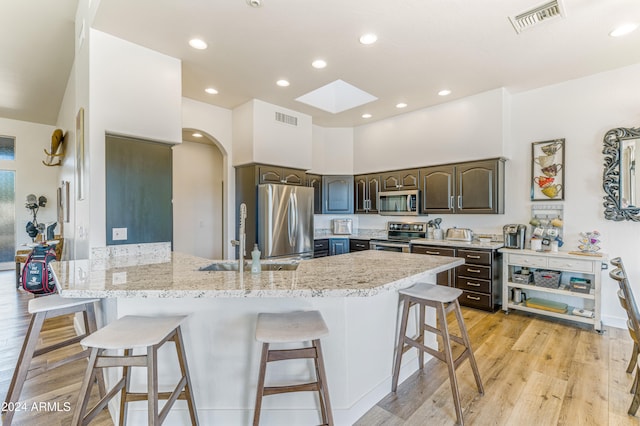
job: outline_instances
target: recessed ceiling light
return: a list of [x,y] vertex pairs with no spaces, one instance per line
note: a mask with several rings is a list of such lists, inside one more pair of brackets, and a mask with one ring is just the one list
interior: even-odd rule
[[206,93],[214,95],[214,94],[218,94],[218,90],[214,89],[216,88],[208,87],[210,88],[206,88],[205,91]]
[[372,115],[368,113],[364,113],[366,114],[362,114],[362,118],[367,119],[372,117]]
[[194,48],[199,50],[203,50],[207,48],[208,46],[206,42],[200,39],[192,39],[189,41],[189,45]]
[[398,103],[397,105],[396,103],[396,108],[401,108],[399,109],[407,107],[407,104],[405,103]]
[[286,87],[290,85],[289,81],[282,79],[276,82],[277,85],[282,87]]
[[444,89],[438,92],[439,97],[440,96],[446,96],[450,94],[451,92],[452,91],[448,89]]
[[262,0],[247,0],[247,4],[252,7],[255,8],[263,7],[262,6]]
[[638,28],[639,24],[637,23],[629,23],[620,26],[616,28],[609,33],[610,36],[614,37],[618,37],[626,35],[632,32]]
[[203,135],[199,133],[195,132],[197,133],[193,133],[192,136],[196,138],[200,138],[204,136]]
[[327,65],[326,61],[325,61],[321,59],[317,59],[312,62],[312,66],[317,69],[322,69],[326,67]]
[[359,39],[360,43],[364,44],[365,45],[369,45],[375,43],[377,40],[377,35],[373,33],[369,33],[362,35]]

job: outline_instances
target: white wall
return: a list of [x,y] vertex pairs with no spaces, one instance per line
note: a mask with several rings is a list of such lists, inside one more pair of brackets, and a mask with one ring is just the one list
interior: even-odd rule
[[232,133],[232,111],[189,99],[182,98],[182,122],[184,128],[196,129],[205,134],[217,143],[222,155],[222,176],[223,192],[222,196],[223,204],[223,220],[224,226],[222,240],[223,257],[230,257],[233,252],[230,242],[235,235],[235,169],[231,166],[233,160]]
[[223,157],[219,149],[211,143],[197,143],[184,141],[172,148],[173,184],[173,250],[211,259],[219,259],[223,258],[223,175]]
[[[310,116],[262,101],[254,99],[235,109],[233,118],[234,138],[234,149],[236,149],[236,136],[238,143],[237,147],[238,151],[234,153],[234,166],[253,162],[257,163],[272,164],[308,170],[312,167],[312,124]],[[297,118],[297,125],[290,125],[275,120],[276,111]]]
[[502,88],[436,106],[415,111],[354,128],[354,170],[355,174],[470,160],[504,156],[505,102],[505,92]]
[[85,144],[88,148],[90,175],[90,214],[91,224],[90,247],[102,247],[106,245],[105,224],[105,166],[104,157],[106,132],[131,136],[169,143],[181,143],[182,135],[181,61],[98,31],[91,28],[89,41],[90,45],[90,104],[85,113],[85,118],[88,128],[85,132]]
[[321,174],[353,174],[354,160],[354,128],[327,128],[314,125],[312,129],[312,167],[310,172]]
[[[46,167],[42,162],[45,158],[44,149],[50,150],[51,136],[56,127],[52,126],[2,118],[0,118],[0,135],[15,137],[15,161],[0,161],[0,170],[15,170],[15,225],[16,247],[21,249],[21,245],[32,241],[25,229],[27,222],[32,220],[31,211],[24,207],[27,194],[33,194],[38,197],[42,195],[49,199],[45,207],[38,210],[37,219],[38,223],[57,222],[57,207],[56,207],[59,167]],[[60,230],[56,227],[56,232]]]
[[[621,256],[624,262],[636,295],[640,294],[640,223],[628,222],[616,222],[604,219],[602,179],[603,167],[603,137],[608,130],[618,127],[640,127],[640,97],[637,89],[640,85],[640,64],[512,96],[512,140],[513,158],[508,176],[509,188],[509,216],[526,223],[531,203],[529,199],[531,142],[560,138],[566,138],[565,173],[565,239],[568,249],[576,249],[579,232],[597,230],[602,234],[602,251],[608,253],[610,257]],[[605,275],[603,282],[603,318],[610,323],[616,321],[623,327],[624,314],[615,296],[617,284]]]

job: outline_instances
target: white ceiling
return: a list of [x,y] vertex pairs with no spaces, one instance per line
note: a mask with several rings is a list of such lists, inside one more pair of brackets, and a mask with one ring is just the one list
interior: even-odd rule
[[[357,125],[501,87],[515,93],[640,62],[640,30],[620,39],[607,36],[610,30],[621,23],[640,20],[640,0],[563,0],[566,17],[553,19],[517,34],[507,18],[544,2],[533,0],[263,0],[263,8],[250,8],[244,0],[101,0],[94,28],[183,60],[183,96],[231,109],[255,98],[313,116],[314,124],[337,127]],[[73,51],[73,21],[77,0],[39,1],[37,7],[25,0],[3,0],[0,9],[0,116],[29,121],[54,124],[72,63]],[[374,102],[335,114],[300,103],[294,99],[338,79],[378,97]],[[358,37],[369,30],[378,34],[378,43],[368,46],[360,45]],[[188,47],[188,39],[202,37],[210,47],[200,52]],[[319,57],[329,62],[327,68],[318,71],[310,63]],[[286,89],[274,84],[281,77],[292,82]],[[444,98],[436,94],[442,88],[451,88],[453,94]],[[218,95],[208,95],[203,90],[211,85],[220,91]],[[394,108],[399,101],[409,104],[404,110]],[[374,116],[366,121],[360,117],[366,111]]]

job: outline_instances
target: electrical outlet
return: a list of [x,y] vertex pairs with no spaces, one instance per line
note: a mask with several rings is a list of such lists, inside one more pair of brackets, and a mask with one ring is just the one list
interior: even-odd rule
[[121,272],[114,272],[112,275],[112,284],[117,285],[125,284],[127,281],[127,273],[128,272],[125,271]]
[[112,239],[113,241],[122,240],[127,240],[127,228],[112,228]]

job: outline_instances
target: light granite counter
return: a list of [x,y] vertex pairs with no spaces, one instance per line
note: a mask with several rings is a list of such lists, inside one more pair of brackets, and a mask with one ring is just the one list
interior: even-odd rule
[[[398,289],[422,281],[435,282],[435,274],[464,263],[464,259],[416,254],[376,251],[365,251],[302,261],[296,271],[262,272],[254,276],[249,272],[206,272],[197,270],[213,262],[207,259],[160,250],[141,254],[132,248],[123,256],[107,256],[85,261],[53,262],[53,268],[60,294],[65,297],[101,297],[98,313],[102,324],[126,315],[189,315],[182,327],[200,424],[250,425],[254,406],[261,346],[255,339],[255,326],[258,312],[320,311],[330,331],[322,340],[330,396],[336,425],[351,425],[390,391],[393,357],[398,327]],[[286,394],[264,398],[260,425],[319,424],[317,396],[312,392]],[[295,383],[309,382],[311,372],[307,361],[289,361],[269,364],[266,382]],[[171,389],[179,378],[172,347],[158,354],[162,390]],[[164,423],[174,425],[191,425],[185,404],[177,403],[170,412]],[[128,425],[147,425],[146,405],[133,403],[128,411]],[[400,375],[401,382],[418,369],[415,350],[404,355]],[[145,375],[134,370],[133,387],[144,389]],[[407,333],[415,334],[418,315],[412,315]],[[429,308],[425,321],[435,326],[435,313]],[[120,378],[113,371],[105,377],[111,386]],[[119,408],[116,403],[108,405],[113,419],[117,416]],[[435,337],[428,335],[425,344],[437,345]]]
[[54,262],[52,266],[61,297],[83,297],[120,298],[135,297],[158,298],[255,297],[352,297],[373,296],[382,291],[394,290],[427,278],[431,274],[438,273],[464,263],[461,259],[444,257],[405,254],[382,251],[363,251],[342,255],[301,261],[296,271],[264,271],[258,274],[215,271],[200,271],[199,268],[215,263],[236,263],[232,261],[213,261],[181,253],[154,254],[128,257],[115,257],[97,262],[83,260]]
[[469,242],[461,241],[444,240],[428,239],[416,239],[410,241],[410,244],[439,246],[448,247],[467,248],[471,249],[475,248],[480,249],[485,249],[496,250],[504,247],[504,243],[501,241],[492,241],[488,243],[483,243],[478,240],[473,240]]

